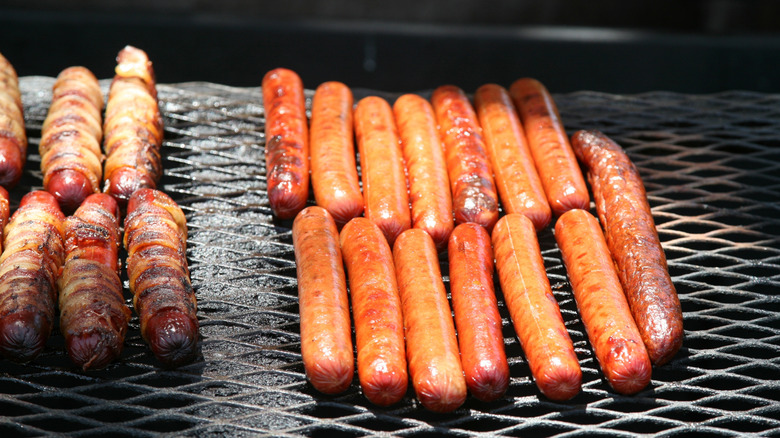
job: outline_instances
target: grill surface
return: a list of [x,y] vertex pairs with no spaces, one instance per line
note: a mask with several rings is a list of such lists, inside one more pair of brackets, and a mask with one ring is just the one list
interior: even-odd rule
[[[555,96],[567,129],[600,129],[624,146],[642,174],[684,313],[685,345],[672,362],[654,370],[651,386],[633,397],[613,393],[602,378],[585,335],[550,227],[539,235],[548,273],[583,369],[583,392],[567,403],[550,402],[538,393],[499,294],[512,380],[505,398],[486,404],[469,398],[464,406],[450,414],[430,414],[415,401],[412,389],[401,403],[389,408],[376,408],[362,396],[357,381],[340,396],[321,396],[306,381],[299,352],[296,278],[289,221],[273,219],[265,193],[263,119],[259,88],[233,88],[207,83],[158,85],[166,127],[163,189],[181,204],[190,223],[189,254],[193,284],[198,298],[202,337],[201,354],[196,363],[174,370],[161,370],[140,337],[137,317],[132,320],[122,359],[105,370],[83,373],[69,362],[61,335],[55,330],[45,352],[31,364],[19,365],[0,360],[0,436],[31,436],[64,433],[74,436],[150,436],[165,433],[180,436],[440,436],[541,436],[610,435],[711,436],[780,435],[780,239],[780,95],[734,92],[695,96],[658,92],[627,96],[582,92]],[[41,187],[37,146],[50,98],[52,78],[28,77],[21,79],[30,147],[28,173],[12,195],[12,209],[27,190]],[[367,92],[355,89],[356,98]]]

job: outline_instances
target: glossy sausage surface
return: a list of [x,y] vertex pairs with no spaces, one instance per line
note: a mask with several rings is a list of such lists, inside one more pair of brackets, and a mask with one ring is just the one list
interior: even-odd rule
[[17,74],[13,65],[0,53],[0,186],[9,189],[15,186],[21,178],[26,161],[27,147],[27,141],[21,96]]

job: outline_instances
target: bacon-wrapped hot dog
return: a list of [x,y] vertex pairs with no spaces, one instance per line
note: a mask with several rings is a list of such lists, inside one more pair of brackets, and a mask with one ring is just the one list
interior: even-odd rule
[[55,196],[65,214],[72,213],[89,195],[100,191],[103,155],[101,149],[103,96],[97,80],[91,71],[83,67],[69,67],[60,73],[53,87],[52,103],[43,124],[39,150],[44,188]]
[[64,217],[55,198],[46,191],[33,191],[24,196],[6,228],[4,251],[0,257],[0,351],[5,357],[18,362],[27,362],[35,358],[42,350],[54,324],[57,293],[56,280],[64,258],[63,237],[63,225]]
[[87,197],[74,214],[65,220],[65,244],[66,256],[62,272],[58,280],[59,289],[60,327],[65,339],[66,348],[72,361],[85,370],[103,368],[119,356],[121,352],[131,313],[124,301],[118,253],[120,234],[119,209],[114,197],[101,193],[96,193]]
[[21,177],[26,160],[27,146],[27,140],[23,115],[23,109],[16,71],[8,60],[0,54],[0,187],[10,188],[16,185]]
[[198,323],[196,312],[196,299],[191,285],[186,255],[187,226],[185,217],[181,209],[169,196],[155,189],[140,189],[132,195],[128,203],[124,227],[124,244],[127,251],[127,272],[130,290],[134,295],[134,307],[140,319],[142,337],[147,341],[158,360],[167,366],[174,367],[191,361],[197,353]]

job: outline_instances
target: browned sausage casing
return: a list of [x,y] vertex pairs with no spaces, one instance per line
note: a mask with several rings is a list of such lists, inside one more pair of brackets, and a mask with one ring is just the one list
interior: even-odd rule
[[597,219],[585,210],[574,209],[564,213],[555,223],[555,237],[562,255],[581,317],[596,357],[607,380],[614,390],[623,394],[635,394],[650,384],[652,365],[636,325],[632,317]]
[[330,214],[323,207],[311,206],[301,211],[293,222],[292,234],[297,270],[301,345],[304,367],[309,380],[316,389],[326,394],[337,394],[347,389],[352,381],[354,373],[354,356],[346,281],[336,224]]
[[344,226],[340,234],[340,243],[348,277],[356,337],[358,375],[363,392],[369,401],[380,406],[389,406],[401,400],[407,390],[409,380],[405,352],[404,329],[401,304],[395,272],[392,252],[382,231],[369,219],[359,217],[353,219]]
[[464,223],[455,227],[450,237],[448,248],[450,289],[461,355],[461,360],[468,388],[474,397],[485,402],[497,400],[505,393],[509,383],[510,373],[505,351],[501,317],[498,309],[493,280],[494,267],[492,246],[490,236],[483,226],[473,223]]
[[552,400],[567,400],[578,394],[581,387],[582,374],[571,339],[566,329],[557,301],[552,293],[533,224],[526,216],[519,214],[507,214],[498,221],[492,235],[497,269],[505,301],[510,313],[515,329],[537,385],[543,394]]
[[655,225],[642,181],[638,171],[620,146],[599,131],[578,131],[572,138],[572,144],[577,155],[587,168],[587,174],[593,190],[597,212],[605,233],[607,243],[617,268],[621,283],[636,322],[654,365],[661,365],[669,361],[681,347],[683,338],[683,319],[679,299],[667,269],[667,261]]
[[21,178],[26,161],[27,145],[27,139],[23,114],[23,108],[17,74],[10,62],[0,53],[0,186],[9,189],[15,186]]

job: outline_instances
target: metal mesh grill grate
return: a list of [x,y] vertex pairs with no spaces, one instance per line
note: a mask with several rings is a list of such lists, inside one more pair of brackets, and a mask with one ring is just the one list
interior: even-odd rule
[[[103,371],[85,373],[72,366],[64,352],[62,338],[56,330],[43,355],[27,366],[0,360],[0,435],[32,436],[65,433],[75,436],[150,436],[165,433],[188,436],[381,436],[496,435],[511,436],[588,435],[631,436],[641,433],[669,436],[732,436],[780,434],[780,224],[780,96],[741,92],[694,96],[658,92],[625,97],[587,92],[556,96],[567,129],[600,129],[624,146],[642,173],[684,312],[686,335],[683,348],[672,362],[654,370],[652,384],[636,396],[615,395],[602,380],[582,326],[550,228],[539,235],[551,282],[583,367],[583,390],[573,401],[555,404],[538,394],[503,304],[504,336],[513,380],[504,399],[484,404],[472,399],[452,414],[432,414],[418,405],[411,390],[402,402],[390,408],[375,408],[361,395],[357,381],[341,396],[323,396],[307,385],[299,352],[297,293],[289,223],[273,219],[266,199],[263,154],[263,115],[259,88],[232,88],[203,82],[158,86],[166,125],[164,190],[173,196],[186,211],[190,227],[189,257],[202,327],[201,357],[193,364],[171,371],[161,370],[139,336],[137,317],[132,322],[121,360]],[[23,78],[22,83],[30,143],[29,169],[36,169],[40,161],[35,152],[50,97],[51,78]],[[12,208],[27,189],[40,187],[40,172],[31,171],[13,193]]]

